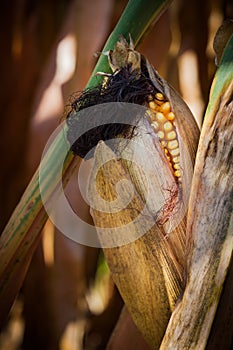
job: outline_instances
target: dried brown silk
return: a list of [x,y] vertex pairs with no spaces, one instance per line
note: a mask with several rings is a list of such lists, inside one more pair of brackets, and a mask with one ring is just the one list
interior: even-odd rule
[[149,97],[157,92],[159,92],[153,84],[148,74],[146,67],[146,62],[142,60],[141,71],[131,69],[133,64],[126,64],[126,66],[115,72],[110,76],[108,76],[106,81],[95,88],[84,91],[72,104],[72,110],[67,117],[67,123],[69,127],[67,137],[72,145],[71,150],[76,154],[83,158],[101,140],[105,141],[113,138],[119,135],[130,137],[131,133],[129,130],[132,127],[125,124],[116,124],[109,120],[109,124],[101,125],[83,135],[77,139],[77,134],[79,127],[82,123],[88,123],[88,121],[77,118],[75,113],[92,106],[112,102],[124,102],[145,105],[149,102]]

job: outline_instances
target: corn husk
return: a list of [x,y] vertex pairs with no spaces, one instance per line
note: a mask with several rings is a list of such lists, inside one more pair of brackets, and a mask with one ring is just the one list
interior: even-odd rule
[[[176,117],[176,122],[181,154],[181,164],[183,171],[182,184],[178,185],[164,154],[157,136],[152,130],[143,112],[137,127],[137,131],[131,140],[120,141],[119,146],[122,151],[116,153],[103,141],[98,144],[94,158],[94,162],[89,180],[88,196],[92,215],[104,253],[114,280],[136,325],[153,349],[158,349],[161,342],[174,306],[184,287],[185,265],[185,240],[187,205],[199,132],[192,114],[177,93],[160,77],[150,64],[146,61],[150,77],[159,90],[169,99]],[[128,193],[133,193],[127,203]]]

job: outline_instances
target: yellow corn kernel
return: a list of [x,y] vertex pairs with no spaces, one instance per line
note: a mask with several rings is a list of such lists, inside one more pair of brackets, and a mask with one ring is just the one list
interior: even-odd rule
[[164,97],[162,93],[156,93],[155,96],[156,99],[160,101],[164,101]]
[[165,116],[161,113],[157,112],[159,113],[156,113],[156,120],[161,123],[164,123],[166,120]]
[[178,141],[177,140],[173,140],[168,142],[168,147],[170,150],[174,150],[174,149],[178,148]]
[[171,131],[173,128],[173,126],[171,122],[169,121],[168,121],[164,123],[164,127],[163,125],[165,131]]
[[175,130],[171,131],[168,133],[167,132],[167,136],[166,134],[168,140],[172,140],[176,139],[177,136],[175,131],[173,131]]
[[181,174],[180,170],[176,170],[174,173],[174,174],[176,177],[180,177],[181,175]]
[[168,102],[163,103],[160,107],[160,111],[165,114],[169,113],[171,110],[170,102],[166,101]]
[[160,139],[163,139],[164,137],[164,132],[162,131],[158,131],[158,133],[157,134]]
[[173,156],[177,156],[181,153],[180,152],[179,148],[175,148],[177,149],[172,149],[170,152],[171,155]]
[[165,148],[164,150],[167,155],[168,151],[166,148],[165,147],[167,146],[167,142],[163,140],[162,142],[161,140],[161,144],[163,148]]
[[173,167],[175,168],[173,169],[180,170],[180,165],[176,163],[175,163]]
[[163,94],[160,93],[162,92],[157,92],[155,95],[156,102],[160,107],[161,105],[164,101],[165,99],[163,95]]
[[173,160],[174,163],[179,163],[180,161],[180,157],[178,156],[176,157],[174,157]]
[[167,115],[167,119],[171,121],[173,121],[175,118],[175,116],[173,112],[169,112]]
[[151,110],[156,110],[157,106],[155,102],[154,101],[150,101],[149,104],[149,108],[153,109]]

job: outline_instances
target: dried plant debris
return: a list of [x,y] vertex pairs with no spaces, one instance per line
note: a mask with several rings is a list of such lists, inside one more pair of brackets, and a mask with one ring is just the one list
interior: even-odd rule
[[[128,119],[128,125],[115,122],[113,113],[107,117],[104,124],[93,128],[82,134],[80,130],[87,130],[89,121],[93,116],[93,112],[88,118],[86,113],[82,116],[79,112],[89,107],[112,102],[123,102],[145,106],[145,113],[142,115],[135,115],[134,118],[146,118],[149,122],[154,133],[156,133],[169,165],[177,182],[181,182],[180,145],[176,114],[175,108],[182,111],[180,118],[187,118],[180,122],[182,130],[188,127],[191,131],[192,137],[186,137],[197,141],[199,132],[196,123],[186,105],[185,113],[183,108],[184,102],[158,74],[144,56],[135,51],[132,41],[129,43],[121,36],[113,50],[108,53],[109,64],[113,72],[112,74],[99,73],[105,77],[103,83],[93,89],[85,90],[72,104],[72,109],[67,118],[68,129],[67,136],[71,146],[71,150],[77,155],[84,158],[90,150],[97,145],[100,140],[105,141],[119,136],[127,138],[132,138],[135,131],[132,127],[132,120]],[[196,147],[196,143],[193,147],[195,153]],[[89,158],[94,153],[88,153]],[[185,131],[180,130],[180,135]]]

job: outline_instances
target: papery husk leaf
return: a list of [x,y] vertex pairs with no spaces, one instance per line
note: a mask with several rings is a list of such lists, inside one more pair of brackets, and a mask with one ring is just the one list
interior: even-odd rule
[[182,300],[173,313],[161,346],[162,350],[173,349],[205,349],[211,327],[232,256],[233,240],[233,131],[233,80],[232,67],[233,37],[230,38],[211,88],[210,100],[205,117],[198,150],[190,201],[188,224],[189,243],[188,256],[188,270],[187,283]]
[[[95,155],[95,161],[89,181],[89,201],[92,208],[91,212],[101,243],[104,248],[104,253],[114,280],[130,312],[135,323],[147,341],[154,349],[158,349],[172,310],[182,290],[184,267],[186,218],[184,214],[177,227],[167,234],[165,229],[166,225],[159,225],[156,221],[161,218],[163,211],[171,197],[171,192],[164,190],[164,180],[166,183],[165,188],[172,188],[177,185],[170,169],[167,165],[163,152],[155,135],[148,136],[148,124],[144,133],[137,130],[137,136],[133,137],[144,143],[145,152],[142,156],[147,157],[146,150],[153,150],[153,157],[148,157],[146,162],[150,163],[145,174],[137,165],[136,160],[132,158],[136,168],[128,162],[126,152],[121,153],[122,159],[118,159],[104,143],[99,143]],[[111,213],[111,204],[116,196],[115,190],[116,184],[126,178],[134,187],[134,196],[128,207],[117,213]],[[124,234],[136,240],[126,244],[122,238],[122,245],[117,247],[105,248],[115,243],[115,231],[110,229],[121,226]],[[145,194],[146,190],[145,183],[148,178],[154,179],[154,184],[149,200]],[[97,186],[100,196],[106,200],[105,210],[95,210],[101,205],[92,186]],[[146,210],[139,223],[132,224],[129,229],[127,224],[133,221],[146,205]],[[101,229],[110,227],[107,236]],[[142,230],[150,224],[151,228],[146,231]],[[99,172],[97,177],[96,170],[104,164]],[[106,161],[111,157],[112,161]],[[141,232],[146,233],[141,236]]]
[[[130,181],[129,177],[122,164],[112,153],[112,152],[104,143],[100,143],[97,147],[95,155],[95,162],[89,182],[89,191],[88,195],[91,206],[98,208],[98,198],[93,190],[92,186],[96,183],[100,196],[105,196],[106,200],[106,205],[105,212],[94,209],[90,209],[101,243],[104,247],[114,245],[115,233],[111,228],[118,227],[125,227],[125,235],[130,235],[134,241],[125,245],[108,248],[104,248],[104,253],[111,271],[112,276],[133,318],[135,323],[140,330],[147,341],[151,344],[154,349],[158,348],[167,325],[171,312],[164,279],[163,269],[159,260],[153,257],[159,250],[159,242],[154,231],[158,228],[152,228],[142,237],[136,239],[140,233],[140,229],[150,220],[155,224],[154,217],[142,216],[140,225],[131,225],[130,231],[126,225],[129,223],[143,210],[144,204],[139,195],[135,192],[129,208],[117,213],[111,213],[111,203],[115,198],[114,188],[119,181],[126,180]],[[102,164],[105,163],[101,170],[96,178],[95,168],[99,169],[99,163]],[[112,157],[112,160],[106,163],[102,156],[103,155]],[[103,228],[109,228],[109,236],[103,234]]]

